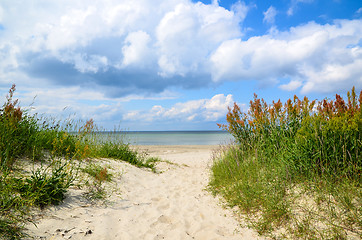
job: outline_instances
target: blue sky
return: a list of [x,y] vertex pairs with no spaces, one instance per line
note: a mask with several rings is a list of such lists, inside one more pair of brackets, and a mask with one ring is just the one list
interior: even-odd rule
[[12,83],[17,85],[17,96],[24,107],[32,106],[30,111],[47,114],[57,118],[71,117],[82,119],[94,119],[96,124],[106,129],[120,128],[126,130],[217,130],[216,123],[224,123],[228,107],[236,102],[246,111],[254,92],[268,101],[280,99],[284,101],[295,94],[301,97],[306,96],[315,99],[332,98],[336,93],[345,95],[354,85],[359,92],[362,88],[362,1],[325,0],[237,1],[145,0],[97,0],[93,1],[79,0],[38,0],[34,1],[2,0],[0,4],[0,94],[3,100]]

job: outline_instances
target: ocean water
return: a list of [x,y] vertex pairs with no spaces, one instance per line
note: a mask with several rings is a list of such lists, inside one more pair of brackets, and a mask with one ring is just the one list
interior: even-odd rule
[[128,132],[112,133],[102,133],[103,137],[109,140],[113,141],[121,139],[124,142],[128,143],[132,145],[214,145],[225,144],[229,143],[233,141],[233,137],[228,132],[220,131],[126,131]]

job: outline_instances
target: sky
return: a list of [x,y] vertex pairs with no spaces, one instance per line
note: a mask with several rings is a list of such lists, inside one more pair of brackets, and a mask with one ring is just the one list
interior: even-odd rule
[[218,130],[216,123],[224,123],[228,108],[236,102],[245,112],[254,93],[268,102],[280,99],[284,101],[295,95],[312,99],[334,98],[335,94],[345,95],[354,85],[359,92],[362,88],[362,0],[248,0],[244,1],[228,0],[199,1],[187,0],[37,0],[32,1],[10,0],[0,0],[0,96],[3,101],[13,82],[17,87],[16,96],[29,113],[37,113],[61,119],[72,118],[87,120],[92,118],[99,127],[108,130],[117,129],[133,131],[172,130]]

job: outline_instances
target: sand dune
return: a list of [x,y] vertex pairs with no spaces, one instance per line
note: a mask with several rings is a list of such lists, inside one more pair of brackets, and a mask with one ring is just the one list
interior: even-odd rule
[[213,198],[205,189],[207,187],[212,150],[216,146],[143,146],[138,148],[142,150],[147,150],[153,156],[157,156],[176,164],[160,163],[157,168],[163,172],[156,174],[146,170],[137,168],[126,163],[110,160],[102,160],[103,164],[110,165],[114,174],[114,184],[109,188],[114,190],[106,203],[91,203],[82,196],[83,190],[71,189],[66,200],[62,205],[54,207],[35,213],[37,227],[29,225],[29,233],[39,239],[158,239],[259,239],[256,233],[251,230],[240,227],[231,212],[222,208],[217,199]]

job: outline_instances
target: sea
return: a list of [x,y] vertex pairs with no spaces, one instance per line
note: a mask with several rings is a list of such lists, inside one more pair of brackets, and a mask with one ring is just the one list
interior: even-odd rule
[[121,131],[123,132],[102,133],[103,138],[107,138],[107,140],[115,141],[120,140],[131,145],[215,145],[226,144],[231,143],[234,139],[232,135],[225,131]]

